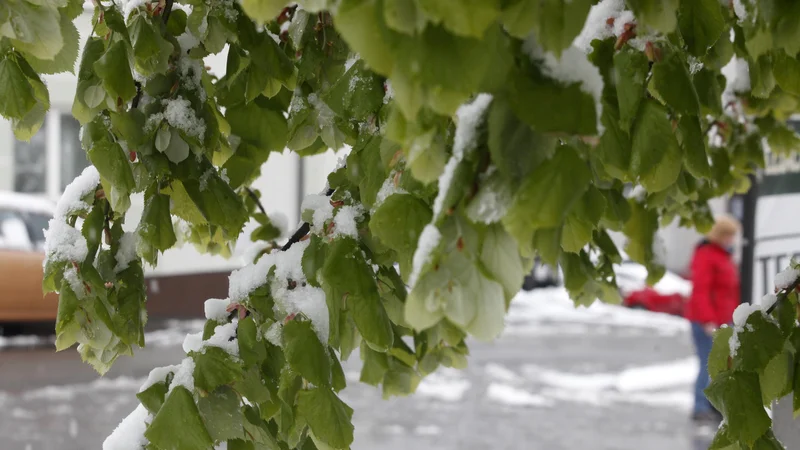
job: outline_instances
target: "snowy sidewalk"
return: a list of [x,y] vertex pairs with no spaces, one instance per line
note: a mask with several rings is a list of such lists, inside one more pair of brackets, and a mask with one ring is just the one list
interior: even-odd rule
[[[342,397],[355,411],[356,436],[354,450],[444,449],[549,449],[638,450],[698,450],[707,448],[708,436],[698,436],[688,420],[695,366],[687,324],[681,319],[605,305],[574,309],[559,289],[520,294],[514,301],[504,336],[493,344],[472,343],[468,369],[461,371],[443,369],[423,380],[415,396],[382,401],[378,389],[358,383],[360,365],[356,356],[344,365],[349,384]],[[195,324],[183,323],[147,335],[152,348],[142,351],[133,359],[124,359],[106,379],[96,380],[90,375],[71,374],[77,357],[63,353],[56,355],[46,348],[0,352],[0,379],[0,437],[11,450],[71,450],[98,448],[104,437],[136,406],[135,392],[152,366],[167,363],[170,357],[179,358],[182,335]],[[46,384],[22,389],[4,384],[7,374],[23,378],[27,373]]]

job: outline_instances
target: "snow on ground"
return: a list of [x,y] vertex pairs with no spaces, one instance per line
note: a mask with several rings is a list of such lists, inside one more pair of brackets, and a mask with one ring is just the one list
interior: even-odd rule
[[443,368],[428,376],[421,381],[417,389],[416,394],[422,397],[447,402],[456,402],[462,400],[465,393],[471,388],[471,383],[466,379],[463,371],[453,369]]
[[653,312],[629,309],[618,305],[605,304],[598,301],[587,307],[575,307],[564,288],[549,288],[520,293],[513,299],[506,320],[506,334],[536,334],[541,326],[551,324],[560,324],[554,331],[558,333],[562,325],[582,325],[590,327],[577,327],[567,332],[578,332],[582,329],[588,331],[592,328],[605,326],[639,328],[652,330],[662,335],[675,335],[687,332],[690,324],[682,318]]

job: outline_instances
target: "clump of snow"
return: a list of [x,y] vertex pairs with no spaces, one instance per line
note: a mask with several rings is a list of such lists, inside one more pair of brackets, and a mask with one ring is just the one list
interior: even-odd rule
[[115,4],[120,8],[123,15],[123,19],[127,20],[130,14],[136,9],[146,4],[151,2],[151,0],[120,0],[119,5]]
[[451,369],[443,368],[436,372],[429,375],[421,381],[416,390],[416,395],[420,396],[448,402],[456,402],[462,399],[471,386],[470,381],[464,378],[461,372],[455,369]]
[[345,63],[345,72],[350,70],[350,69],[359,59],[359,55],[355,53],[354,53],[350,55]]
[[432,251],[437,247],[441,238],[441,233],[433,224],[427,224],[420,235],[417,246],[412,261],[412,272],[409,278],[409,286],[413,288],[416,283],[422,269],[430,260]]
[[73,291],[79,299],[84,298],[86,291],[85,287],[83,283],[80,279],[76,268],[70,265],[64,272],[63,276],[67,281]]
[[488,94],[480,94],[470,103],[460,106],[456,112],[457,123],[453,147],[453,153],[438,180],[438,193],[434,202],[433,213],[434,218],[438,217],[453,178],[456,168],[466,154],[474,150],[477,146],[476,138],[477,128],[483,120],[485,112],[494,97]]
[[662,236],[657,233],[654,237],[652,245],[652,250],[654,262],[658,264],[663,266],[666,262],[667,248],[664,240]]
[[491,383],[487,390],[487,397],[491,400],[498,403],[509,406],[553,406],[553,401],[540,395],[535,395],[523,389],[499,383]]
[[198,352],[202,351],[203,345],[202,331],[198,332],[192,333],[187,333],[182,344],[182,347],[185,353],[194,352]]
[[100,182],[100,177],[96,168],[90,165],[83,170],[81,174],[72,181],[65,189],[56,206],[55,217],[60,218],[65,218],[70,215],[79,211],[89,209],[91,206],[82,199],[95,191]]
[[[476,222],[489,224],[498,222],[505,216],[512,199],[512,193],[509,185],[498,179],[484,181],[475,196],[469,204],[466,211],[467,215],[472,221]],[[487,177],[497,169],[492,165],[486,172]]]
[[131,262],[133,262],[137,257],[136,249],[138,242],[138,234],[129,232],[125,232],[120,239],[119,247],[115,255],[116,265],[114,271],[118,273],[128,268]]
[[602,109],[602,93],[604,85],[603,79],[598,68],[588,60],[586,54],[576,47],[571,47],[563,51],[559,59],[552,52],[544,52],[532,36],[525,41],[523,48],[531,58],[542,62],[542,70],[545,75],[567,85],[578,83],[582,91],[592,96],[595,102],[597,129],[599,135],[603,134],[603,127],[601,123]]
[[282,237],[287,235],[289,231],[288,218],[286,215],[281,212],[270,212],[268,216],[270,223],[275,227],[280,230]]
[[760,304],[761,309],[765,311],[769,310],[777,301],[778,298],[776,294],[772,293],[769,293],[762,297]]
[[171,126],[180,130],[189,135],[197,138],[202,141],[204,137],[206,129],[205,121],[201,118],[197,117],[190,101],[179,96],[177,98],[164,100],[165,109],[163,113],[163,116]]
[[582,50],[586,53],[590,53],[592,49],[591,42],[596,39],[602,40],[615,35],[615,27],[618,22],[625,22],[617,19],[624,10],[625,6],[623,0],[603,0],[591,7],[583,28],[579,34],[574,40],[572,45]]
[[753,4],[748,0],[733,0],[733,6],[734,12],[737,17],[740,21],[744,21],[748,16],[746,7],[744,3]]
[[394,97],[394,91],[390,80],[387,79],[385,83],[385,93],[383,101],[384,104],[388,104]]
[[236,339],[237,331],[238,319],[235,319],[228,323],[216,326],[213,335],[207,340],[203,342],[203,348],[211,346],[221,348],[234,357],[238,357],[239,353],[238,340]]
[[46,240],[44,248],[46,257],[44,261],[57,262],[82,262],[88,254],[88,245],[80,231],[63,222],[63,218],[55,217],[57,218],[50,219],[48,229],[44,232]]
[[186,357],[182,361],[175,372],[173,379],[169,387],[169,393],[177,386],[182,386],[191,392],[194,388],[194,381],[193,374],[195,367],[195,361],[190,357]]
[[116,428],[104,441],[102,446],[103,450],[140,450],[150,444],[144,434],[148,425],[153,420],[152,416],[143,405],[139,404],[136,409],[120,422]]
[[204,305],[204,311],[206,319],[220,321],[225,321],[230,313],[226,310],[230,303],[229,299],[212,299],[205,300]]
[[791,266],[778,273],[775,277],[775,287],[779,290],[783,290],[789,288],[800,276],[800,269]]
[[726,86],[723,95],[723,106],[736,100],[736,94],[749,92],[751,88],[751,83],[749,71],[749,66],[746,60],[734,56],[720,71],[726,79]]
[[179,369],[180,365],[170,365],[162,367],[158,367],[151,370],[145,382],[140,387],[138,392],[143,392],[148,389],[152,386],[160,382],[166,381],[167,376],[171,373],[175,373]]
[[407,192],[403,189],[395,185],[395,177],[398,172],[392,171],[386,179],[377,193],[376,200],[371,211],[374,212],[386,199],[392,195],[397,194],[406,194]]
[[333,208],[328,197],[324,195],[310,194],[305,197],[301,206],[301,211],[313,210],[312,219],[310,223],[312,231],[316,233],[323,233],[325,223],[333,218]]
[[336,213],[334,220],[335,226],[333,236],[347,236],[358,239],[358,230],[357,221],[363,216],[363,207],[360,205],[345,205],[340,207]]
[[748,303],[743,303],[738,306],[734,311],[733,316],[733,322],[735,327],[739,327],[743,328],[747,320],[751,314],[757,311],[760,311],[760,306]]
[[322,343],[327,343],[329,334],[329,316],[324,291],[306,284],[306,280],[302,269],[302,257],[304,252],[308,247],[310,241],[303,241],[295,244],[285,251],[276,251],[263,255],[256,264],[234,271],[229,278],[229,297],[231,301],[240,302],[246,299],[251,292],[268,282],[267,276],[274,267],[274,278],[269,285],[271,294],[275,301],[275,309],[276,318],[282,319],[294,314],[302,314],[311,320],[312,325]]
[[758,312],[764,313],[761,306],[747,303],[743,303],[734,310],[733,317],[733,333],[729,340],[730,356],[735,358],[740,344],[738,334],[746,330],[752,331],[752,328],[746,323],[748,319],[753,313]]

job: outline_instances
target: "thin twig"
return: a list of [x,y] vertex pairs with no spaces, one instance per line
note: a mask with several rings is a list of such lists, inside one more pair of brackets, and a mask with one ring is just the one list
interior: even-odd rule
[[266,216],[267,216],[267,214],[259,198],[251,188],[247,187],[245,188],[248,194],[251,198],[256,204],[262,213]]
[[[296,232],[291,236],[289,240],[280,250],[284,251],[288,250],[291,246],[300,241],[303,237],[309,233],[310,229],[310,225],[308,222],[304,222]],[[330,197],[334,193],[334,189],[328,189],[325,194],[326,196]]]

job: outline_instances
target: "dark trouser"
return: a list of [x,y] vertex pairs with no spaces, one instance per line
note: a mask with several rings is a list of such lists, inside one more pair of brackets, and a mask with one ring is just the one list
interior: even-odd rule
[[695,386],[695,396],[694,413],[705,413],[710,412],[714,409],[703,392],[710,382],[710,378],[708,372],[708,359],[712,344],[712,337],[707,334],[703,328],[702,324],[698,322],[691,322],[692,335],[697,355],[699,359],[699,371]]

